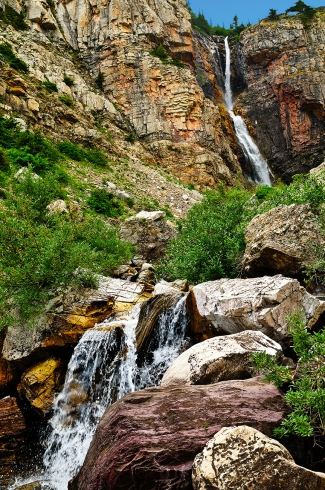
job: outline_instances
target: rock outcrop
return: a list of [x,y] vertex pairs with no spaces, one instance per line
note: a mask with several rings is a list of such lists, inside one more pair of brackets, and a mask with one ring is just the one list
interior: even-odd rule
[[22,460],[22,454],[24,450],[25,441],[24,440],[24,434],[26,427],[25,420],[15,398],[7,397],[0,400],[0,465],[1,469],[0,474],[0,488],[4,489],[14,482],[17,470],[21,464]]
[[301,286],[297,280],[284,277],[280,275],[272,277],[267,277],[247,279],[224,279],[208,282],[194,286],[188,298],[188,309],[191,320],[191,328],[195,335],[200,340],[223,334],[232,334],[248,330],[260,331],[269,337],[278,342],[284,347],[288,347],[288,315],[301,309],[309,328],[315,328],[318,323],[322,323],[325,310],[325,302],[311,295]]
[[50,411],[53,403],[55,394],[60,390],[64,381],[65,365],[61,359],[56,359],[49,359],[30,368],[22,375],[21,381],[17,388],[20,395],[28,400],[31,405],[44,419]]
[[282,357],[282,349],[280,345],[273,341],[261,332],[247,331],[237,334],[209,339],[193,346],[181,354],[168,369],[164,375],[160,386],[179,385],[204,385],[234,379],[242,379],[249,378],[252,373],[252,367],[249,361],[250,355],[255,352],[265,352],[273,356]]
[[285,181],[289,181],[294,174],[307,172],[321,163],[324,159],[323,139],[325,110],[324,69],[325,13],[321,10],[305,25],[299,16],[280,16],[279,20],[271,21],[266,19],[244,31],[240,37],[239,56],[240,69],[247,87],[239,102],[243,114],[250,123],[250,127],[259,146],[263,151],[272,169]]
[[130,310],[136,303],[146,300],[151,295],[145,291],[145,286],[136,283],[100,276],[98,290],[70,292],[54,298],[47,305],[48,314],[39,320],[39,324],[27,330],[24,325],[8,329],[3,345],[2,354],[3,359],[10,362],[22,371],[39,361],[44,361],[50,356],[69,357],[74,346],[85,331],[114,313]]
[[176,234],[175,227],[168,221],[164,219],[166,215],[163,211],[158,211],[150,212],[142,211],[134,216],[129,218],[123,222],[120,228],[120,236],[122,240],[128,241],[137,247],[137,255],[142,259],[149,262],[158,262],[163,256],[165,250],[169,242]]
[[253,277],[267,275],[282,274],[288,277],[295,277],[301,279],[303,276],[304,262],[308,262],[312,248],[318,246],[325,246],[325,239],[319,227],[316,217],[309,204],[293,204],[289,206],[280,206],[253,218],[247,227],[245,235],[246,243],[246,248],[242,263],[247,277]]
[[148,490],[177,489],[191,489],[191,470],[194,458],[212,436],[224,426],[243,424],[248,424],[270,436],[273,428],[278,425],[287,411],[283,396],[278,389],[255,378],[243,381],[229,381],[207,386],[187,386],[168,388],[154,387],[127,395],[109,408],[102,418],[90,447],[84,464],[80,472],[69,484],[69,490],[91,490],[144,488]]
[[225,427],[209,441],[202,452],[196,456],[193,467],[193,484],[194,490],[247,490],[282,490],[286,489],[295,490],[325,490],[325,473],[316,473],[295,464],[292,457],[285,447],[278,442],[266,436],[254,428],[245,425],[237,427]]

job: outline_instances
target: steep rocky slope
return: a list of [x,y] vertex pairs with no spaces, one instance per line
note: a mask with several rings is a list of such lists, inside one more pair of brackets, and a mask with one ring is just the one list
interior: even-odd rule
[[324,147],[323,136],[325,127],[324,117],[325,90],[324,86],[325,12],[320,9],[312,19],[304,24],[298,16],[291,17],[282,16],[276,21],[263,20],[259,24],[250,27],[243,32],[240,39],[237,62],[245,84],[247,88],[240,98],[240,110],[246,115],[257,142],[264,152],[270,165],[277,175],[288,182],[295,173],[306,173],[324,160]]
[[[195,77],[195,65],[200,53],[193,39],[189,13],[185,1],[178,0],[172,5],[165,0],[151,4],[143,1],[125,2],[118,0],[109,4],[80,2],[73,1],[66,4],[60,2],[48,3],[29,2],[23,5],[16,2],[11,5],[18,11],[23,7],[30,26],[30,31],[17,32],[10,27],[2,30],[2,41],[10,42],[16,54],[29,65],[29,75],[22,78],[11,72],[4,72],[2,94],[5,111],[12,109],[28,118],[30,122],[57,136],[89,141],[93,144],[100,144],[121,156],[131,153],[126,145],[116,140],[131,132],[135,133],[141,142],[133,151],[137,157],[148,163],[161,165],[187,183],[194,183],[199,187],[214,186],[219,180],[231,185],[241,170],[233,144],[229,143],[229,135],[234,133],[227,114],[222,108],[220,90],[218,99],[211,100],[205,96]],[[70,108],[58,100],[58,93],[48,97],[39,88],[45,80],[56,83],[60,96],[66,95],[75,101]],[[170,56],[165,61],[150,53],[161,43]],[[106,129],[115,139],[115,144],[106,141],[97,126]],[[63,82],[64,76],[72,77],[74,84],[70,87]],[[102,91],[96,88],[95,80],[100,72]]]

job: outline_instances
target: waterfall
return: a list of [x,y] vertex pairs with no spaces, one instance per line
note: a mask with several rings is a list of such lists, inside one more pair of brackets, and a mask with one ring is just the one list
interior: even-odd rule
[[257,146],[250,135],[247,127],[241,116],[235,115],[233,111],[234,105],[233,96],[231,88],[231,55],[227,36],[225,40],[226,59],[225,82],[225,105],[233,121],[237,137],[240,145],[248,162],[251,164],[253,173],[253,179],[256,184],[272,185],[271,174],[267,164],[263,158]]
[[136,337],[135,333],[140,311],[140,305],[135,306],[126,318],[121,317],[106,321],[87,331],[76,346],[68,367],[64,386],[60,394],[56,396],[54,403],[54,415],[49,422],[50,428],[45,440],[46,448],[43,459],[44,471],[27,479],[16,481],[12,489],[19,485],[37,481],[42,482],[42,488],[49,490],[66,490],[70,479],[78,472],[82,465],[97,426],[106,408],[127,393],[150,386],[158,385],[164,373],[185,346],[188,322],[185,305],[186,296],[182,296],[173,307],[161,313],[157,321],[154,334],[149,342],[148,349],[140,367],[137,364]]

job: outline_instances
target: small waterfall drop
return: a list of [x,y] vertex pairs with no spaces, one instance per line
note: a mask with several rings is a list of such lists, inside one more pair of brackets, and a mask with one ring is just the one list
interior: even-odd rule
[[228,36],[225,39],[226,60],[225,81],[225,105],[233,121],[238,140],[247,160],[251,163],[253,172],[254,174],[253,179],[255,183],[272,186],[271,174],[267,164],[249,133],[247,126],[241,116],[235,115],[233,111],[234,105],[233,96],[231,88],[231,55],[228,40]]
[[140,312],[140,305],[135,306],[128,316],[110,319],[87,331],[76,346],[69,364],[63,389],[56,397],[54,404],[54,414],[50,422],[50,429],[45,442],[46,448],[43,459],[44,468],[41,474],[22,480],[18,479],[12,487],[40,480],[43,489],[52,490],[67,490],[69,480],[78,472],[82,465],[97,426],[107,407],[128,393],[150,386],[158,385],[164,373],[185,346],[188,321],[186,314],[186,296],[182,296],[171,308],[161,313],[157,321],[156,328],[147,348],[147,353],[139,367],[137,363],[136,334],[135,334]]

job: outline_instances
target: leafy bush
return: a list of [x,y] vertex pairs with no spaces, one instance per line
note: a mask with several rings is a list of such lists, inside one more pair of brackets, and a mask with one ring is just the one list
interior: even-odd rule
[[74,84],[74,80],[70,77],[66,75],[65,75],[63,80],[66,85],[70,87],[72,87]]
[[158,47],[150,52],[151,55],[157,57],[161,60],[168,60],[166,59],[170,56],[169,55],[165,48],[161,43]]
[[135,143],[136,139],[136,137],[134,133],[130,133],[125,137],[125,141],[127,141],[133,144]]
[[317,333],[311,334],[302,318],[302,311],[291,315],[289,320],[294,350],[298,358],[297,373],[295,377],[288,367],[280,366],[275,358],[265,353],[254,354],[251,358],[256,370],[265,374],[265,379],[279,387],[290,381],[290,386],[285,396],[286,401],[291,405],[292,411],[282,423],[280,427],[274,430],[274,435],[281,438],[290,434],[294,434],[304,437],[312,436],[317,437],[325,435],[325,329]]
[[244,231],[247,223],[250,219],[252,214],[245,206],[250,196],[249,192],[235,188],[227,190],[220,187],[218,192],[210,191],[205,195],[201,203],[195,205],[188,211],[188,219],[182,222],[178,236],[172,240],[167,252],[165,264],[160,264],[159,274],[170,279],[187,279],[192,283],[197,283],[225,277],[236,277],[238,273],[239,262],[245,249]]
[[55,199],[66,199],[66,192],[59,183],[55,175],[47,174],[46,178],[34,179],[31,172],[26,172],[24,180],[20,182],[13,181],[9,192],[5,194],[0,206],[0,245],[1,249],[0,260],[0,327],[23,322],[29,324],[42,312],[50,294],[55,294],[55,290],[70,285],[88,286],[96,284],[96,273],[109,274],[114,268],[130,258],[132,249],[130,245],[120,241],[116,229],[107,227],[101,219],[88,217],[81,222],[75,221],[70,216],[48,214],[47,205]]
[[27,73],[28,71],[28,66],[24,61],[17,57],[15,55],[10,44],[6,42],[2,43],[0,43],[0,54],[4,59],[10,66],[12,68],[18,71],[23,71],[21,72]]
[[19,13],[10,6],[6,4],[4,10],[0,10],[0,20],[4,22],[6,24],[11,25],[17,30],[25,30],[30,29],[28,25],[25,21],[25,16],[23,10]]
[[124,207],[121,201],[112,193],[108,192],[104,189],[96,189],[91,192],[91,195],[88,200],[88,206],[92,209],[97,213],[101,214],[107,217],[113,217],[118,218],[124,211]]
[[278,19],[277,10],[275,9],[270,9],[268,17],[269,20],[274,21]]
[[95,82],[97,86],[100,90],[103,90],[103,86],[104,80],[105,79],[103,74],[100,70],[95,80]]
[[107,166],[107,159],[105,155],[102,150],[96,149],[89,149],[83,148],[69,141],[65,141],[58,143],[58,148],[60,152],[66,155],[76,161],[82,161],[84,160],[97,166],[102,167]]
[[26,152],[14,148],[7,151],[6,155],[8,159],[12,164],[17,165],[21,167],[26,167],[30,166],[35,172],[41,174],[45,171],[51,166],[51,162],[48,162],[48,160],[43,158],[37,154],[36,156]]
[[74,102],[72,98],[67,95],[60,95],[58,98],[61,102],[65,104],[66,106],[71,107],[74,105]]
[[58,92],[58,89],[56,84],[48,80],[47,80],[43,82],[43,85],[48,93]]

